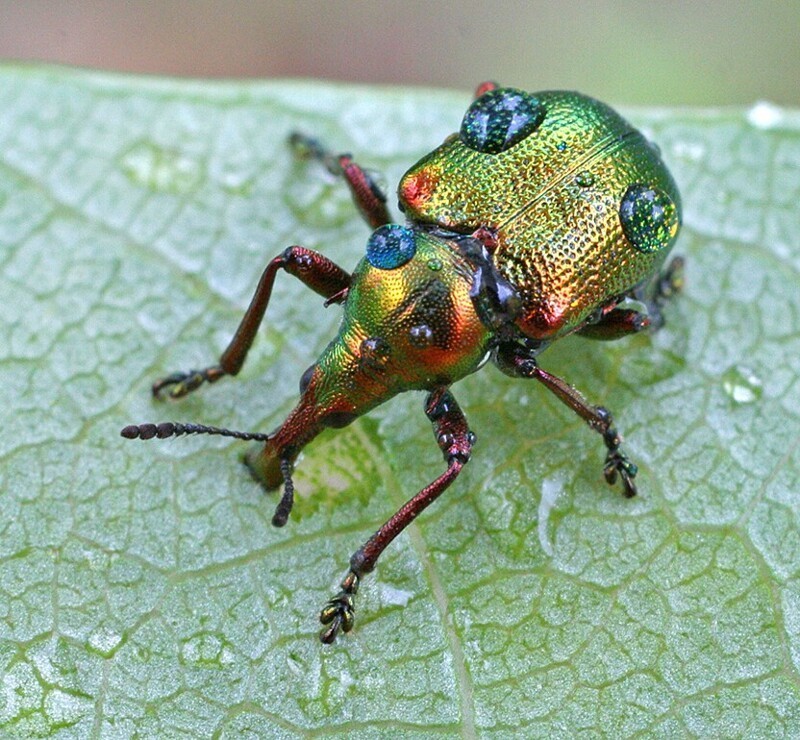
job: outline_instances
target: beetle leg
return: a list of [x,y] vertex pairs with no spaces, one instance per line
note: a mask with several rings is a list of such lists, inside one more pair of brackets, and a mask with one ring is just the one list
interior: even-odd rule
[[618,475],[621,479],[625,496],[632,497],[636,495],[637,491],[634,479],[638,471],[637,467],[621,449],[622,438],[615,428],[612,415],[606,408],[589,404],[580,392],[560,378],[551,374],[539,367],[534,357],[527,353],[523,347],[513,343],[499,345],[495,352],[494,359],[501,371],[513,377],[534,379],[542,383],[558,398],[588,423],[590,427],[601,435],[608,451],[604,466],[604,476],[609,485],[615,485]]
[[245,360],[264,315],[270,299],[276,274],[281,269],[301,280],[304,284],[327,299],[344,300],[352,276],[329,259],[318,252],[299,246],[291,246],[270,262],[262,274],[250,304],[229,344],[220,357],[218,364],[203,369],[173,373],[155,382],[152,387],[152,394],[158,397],[163,389],[169,387],[169,397],[176,398],[183,396],[207,382],[212,384],[224,376],[238,374]]
[[343,177],[349,188],[354,202],[360,213],[370,226],[376,228],[391,222],[386,205],[387,197],[374,176],[353,161],[350,154],[335,154],[323,147],[319,141],[299,132],[292,132],[288,143],[298,158],[318,160],[333,175]]
[[468,427],[466,419],[456,401],[448,390],[443,387],[430,393],[426,399],[425,412],[432,423],[435,437],[447,464],[447,470],[403,505],[366,543],[353,554],[350,561],[350,570],[342,582],[340,592],[325,605],[320,614],[320,620],[324,626],[320,634],[321,641],[328,644],[334,642],[340,630],[348,633],[354,624],[354,598],[362,577],[373,570],[378,559],[387,546],[426,508],[448,488],[469,459],[475,437]]
[[487,92],[497,89],[499,86],[497,82],[491,81],[484,81],[477,86],[474,92],[473,98],[476,99],[480,97]]
[[651,311],[640,311],[619,306],[615,306],[602,315],[598,321],[586,324],[579,329],[577,333],[591,339],[606,341],[615,340],[648,329],[653,325]]
[[[667,266],[659,275],[654,282],[642,289],[643,296],[634,296],[644,301],[648,308],[648,312],[651,317],[651,329],[656,330],[663,326],[664,321],[661,309],[664,304],[683,289],[685,260],[682,256],[675,256],[670,261]],[[649,297],[645,292],[648,288],[651,293]]]
[[677,256],[672,259],[664,270],[656,279],[633,290],[627,297],[644,305],[645,310],[641,311],[622,305],[616,305],[609,308],[596,320],[581,327],[577,333],[585,337],[598,340],[614,340],[646,329],[657,330],[663,326],[664,322],[662,308],[665,302],[682,290],[683,280],[684,258]]

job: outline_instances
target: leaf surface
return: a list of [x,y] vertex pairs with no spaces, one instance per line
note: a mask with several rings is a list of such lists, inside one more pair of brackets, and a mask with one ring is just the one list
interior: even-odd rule
[[243,444],[208,438],[139,443],[118,437],[125,423],[177,419],[266,432],[280,423],[296,398],[298,378],[334,334],[340,313],[287,277],[279,278],[268,316],[243,372],[174,405],[151,401],[151,380],[174,370],[206,366],[225,348],[266,262],[290,243],[318,248],[349,269],[363,252],[368,230],[356,217],[344,188],[311,164],[293,162],[284,142],[291,129],[310,132],[396,182],[407,167],[457,127],[469,96],[436,91],[363,88],[307,83],[197,83],[12,66],[0,69],[0,416],[0,727],[6,735],[71,737],[332,735],[372,737],[437,733],[488,737],[521,731],[526,737],[673,736],[799,736],[800,723],[800,114],[770,108],[628,112],[660,146],[684,193],[685,226],[677,248],[688,260],[686,293],[667,308],[668,325],[660,333],[605,345],[571,338],[548,350],[541,363],[613,410],[640,471],[640,497],[629,502],[603,483],[600,440],[544,390],[485,369],[454,388],[479,440],[473,459],[451,491],[393,544],[358,594],[356,630],[330,649],[317,643],[317,610],[337,587],[353,550],[405,500],[443,469],[418,397],[408,394],[309,446],[297,469],[298,502],[288,527],[271,527],[273,506],[237,462]]

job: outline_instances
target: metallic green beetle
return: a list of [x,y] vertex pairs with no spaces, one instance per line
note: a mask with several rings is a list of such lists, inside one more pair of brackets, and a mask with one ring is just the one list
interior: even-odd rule
[[323,607],[321,640],[328,643],[354,626],[354,598],[363,575],[371,571],[387,545],[453,482],[470,456],[475,438],[449,387],[479,368],[488,355],[505,374],[540,381],[602,436],[607,452],[603,473],[610,485],[620,478],[626,496],[635,496],[636,467],[623,452],[610,412],[590,404],[570,384],[540,368],[536,357],[554,340],[572,333],[610,340],[662,324],[662,302],[681,287],[683,262],[677,257],[661,269],[678,233],[681,217],[679,192],[653,144],[605,104],[574,92],[531,93],[486,83],[479,87],[459,130],[402,176],[398,204],[407,217],[406,225],[391,224],[384,194],[371,177],[347,155],[333,155],[312,138],[296,133],[289,139],[297,155],[317,160],[345,180],[363,217],[375,230],[367,241],[366,253],[351,275],[320,253],[298,246],[290,247],[266,266],[250,305],[219,363],[204,369],[174,373],[154,383],[152,393],[181,397],[202,385],[239,372],[265,312],[278,270],[287,271],[331,303],[343,304],[344,315],[339,334],[300,378],[300,400],[283,424],[270,434],[236,432],[197,424],[145,424],[125,427],[123,437],[144,439],[192,434],[221,434],[265,443],[245,458],[250,469],[267,490],[284,487],[272,523],[285,525],[294,502],[293,467],[300,450],[326,427],[341,427],[402,391],[427,390],[425,410],[447,465],[446,471],[408,501],[353,556],[339,593]]

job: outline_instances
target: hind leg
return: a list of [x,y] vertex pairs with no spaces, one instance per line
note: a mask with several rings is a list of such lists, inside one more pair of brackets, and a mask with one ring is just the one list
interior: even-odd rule
[[584,337],[600,340],[614,340],[646,329],[657,330],[664,325],[662,306],[683,288],[683,279],[684,259],[676,255],[654,282],[648,283],[633,290],[628,297],[634,301],[641,303],[644,311],[622,305],[615,306],[601,315],[596,322],[586,324],[577,332]]

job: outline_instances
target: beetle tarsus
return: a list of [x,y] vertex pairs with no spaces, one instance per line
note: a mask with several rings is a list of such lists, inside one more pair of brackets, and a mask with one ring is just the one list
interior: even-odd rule
[[681,292],[684,286],[684,279],[685,259],[679,255],[672,258],[666,268],[659,277],[657,284],[656,301],[659,302],[672,298],[675,294]]
[[622,438],[614,426],[613,416],[604,406],[595,407],[596,419],[589,421],[590,425],[601,433],[608,451],[603,470],[605,479],[609,485],[615,485],[618,475],[621,480],[624,494],[628,499],[637,495],[637,489],[634,479],[638,472],[638,468],[621,449]]
[[314,159],[325,162],[326,157],[330,156],[329,152],[325,149],[317,139],[298,131],[290,132],[288,139],[288,143],[295,157],[302,160]]
[[161,398],[161,391],[169,387],[168,397],[175,399],[187,395],[205,383],[214,383],[227,374],[225,370],[219,365],[215,365],[199,370],[191,370],[187,372],[176,372],[154,382],[152,386],[152,395],[157,398]]
[[283,527],[286,523],[293,507],[294,499],[294,485],[292,477],[293,465],[289,458],[283,458],[280,463],[280,470],[284,483],[284,492],[277,506],[272,519],[273,526],[279,527]]
[[638,470],[637,466],[633,463],[620,450],[607,455],[606,461],[604,467],[604,476],[609,485],[615,485],[618,474],[621,479],[623,487],[623,492],[626,498],[631,498],[637,496],[637,488],[634,479]]
[[644,302],[648,308],[649,326],[650,331],[658,331],[665,323],[662,309],[664,305],[682,291],[684,286],[684,277],[685,259],[681,256],[675,256],[670,261],[667,266],[659,275],[651,287],[652,297],[640,296],[635,291],[633,297]]
[[341,583],[341,590],[334,598],[330,599],[320,613],[319,620],[325,626],[320,632],[320,640],[326,644],[333,644],[340,631],[345,633],[350,632],[354,624],[354,598],[357,592],[360,578],[352,569]]
[[626,455],[618,448],[613,451],[609,451],[603,469],[605,479],[609,485],[615,485],[618,475],[622,481],[624,497],[631,498],[637,495],[637,488],[634,479],[638,471],[638,467],[628,459]]

